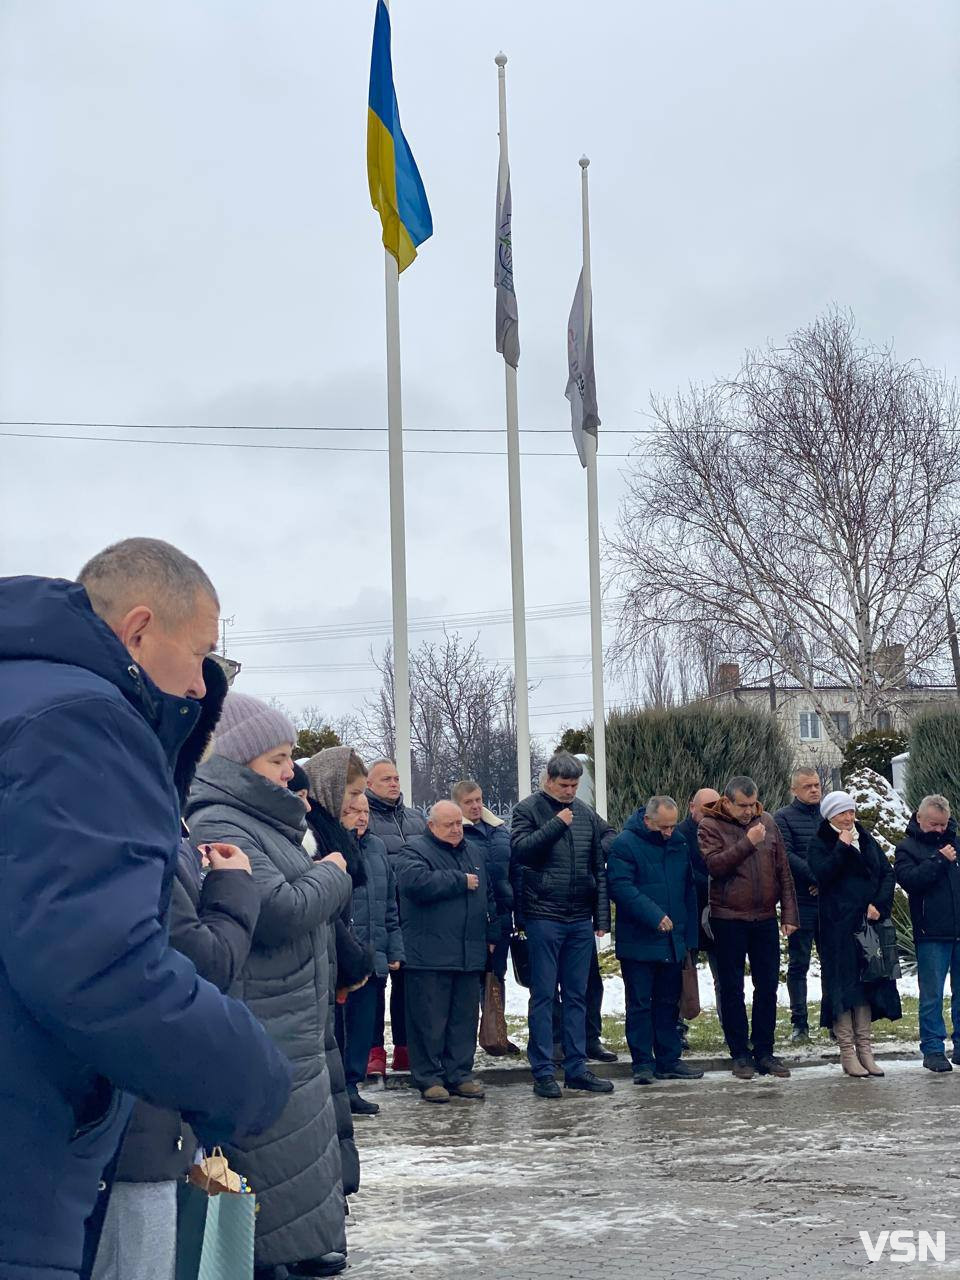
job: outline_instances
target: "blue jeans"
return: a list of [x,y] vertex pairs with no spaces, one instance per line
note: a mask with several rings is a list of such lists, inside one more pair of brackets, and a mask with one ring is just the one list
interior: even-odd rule
[[563,1019],[564,1071],[567,1078],[582,1077],[586,1069],[586,994],[591,958],[595,951],[594,929],[590,919],[565,923],[540,919],[528,919],[526,923],[531,969],[528,1056],[534,1079],[554,1078],[555,1070],[553,1059],[553,1005],[556,988],[560,987]]
[[951,1016],[954,1045],[957,1049],[957,1037],[960,1032],[960,941],[919,941],[916,946],[919,989],[919,1013],[920,1047],[923,1054],[943,1053],[946,1030],[943,1012],[944,981],[949,972],[951,980]]

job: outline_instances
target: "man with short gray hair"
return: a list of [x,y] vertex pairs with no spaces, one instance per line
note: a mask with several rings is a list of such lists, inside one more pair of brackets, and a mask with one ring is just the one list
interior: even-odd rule
[[926,795],[910,820],[905,837],[895,848],[895,872],[897,881],[908,894],[915,941],[919,987],[919,1028],[923,1067],[935,1072],[947,1072],[953,1068],[945,1053],[946,1028],[943,1015],[943,998],[946,976],[951,975],[952,1062],[960,1066],[960,867],[957,856],[957,825],[951,814],[950,802],[940,794]]
[[704,1072],[681,1061],[682,1043],[678,1025],[683,966],[698,943],[697,899],[685,841],[678,831],[678,805],[670,795],[654,795],[626,821],[623,832],[612,842],[607,870],[610,895],[617,908],[616,953],[620,960],[626,995],[626,1036],[631,1052],[634,1084],[645,1085],[656,1079],[701,1079]]
[[408,1043],[412,1080],[427,1103],[446,1103],[454,1096],[477,1101],[484,1097],[483,1084],[471,1075],[477,1042],[481,981],[488,955],[498,937],[494,898],[483,858],[476,858],[464,840],[462,811],[451,801],[438,801],[431,809],[425,834],[411,837],[396,858],[406,970],[405,990]]
[[24,1269],[69,1280],[82,1270],[87,1219],[94,1219],[99,1183],[117,1151],[135,1095],[182,1114],[206,1146],[267,1130],[284,1108],[290,1085],[289,1066],[247,1008],[199,978],[192,963],[168,945],[166,922],[180,842],[180,811],[175,779],[178,758],[200,715],[204,657],[217,647],[219,609],[214,590],[200,567],[176,548],[153,539],[135,538],[110,547],[84,566],[78,583],[27,576],[0,580],[0,888],[0,1129],[11,1153],[0,1174],[0,1275],[20,1275]]
[[513,810],[511,832],[513,882],[520,887],[518,908],[529,940],[531,979],[528,1055],[538,1097],[560,1098],[553,1059],[553,1002],[559,984],[562,1000],[565,1087],[595,1093],[612,1092],[612,1082],[598,1077],[586,1069],[586,993],[591,957],[596,948],[594,936],[603,937],[611,928],[603,841],[610,828],[575,795],[584,768],[570,753],[559,752],[550,759],[540,792],[520,802]]

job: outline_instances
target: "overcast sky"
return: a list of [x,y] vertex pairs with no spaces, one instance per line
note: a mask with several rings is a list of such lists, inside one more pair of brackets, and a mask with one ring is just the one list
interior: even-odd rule
[[[393,0],[394,68],[402,119],[432,206],[436,233],[401,281],[405,424],[406,456],[410,617],[447,617],[510,607],[503,436],[503,364],[494,351],[493,228],[498,141],[495,53],[507,52],[515,265],[521,328],[520,426],[556,431],[523,437],[527,604],[546,606],[587,600],[585,482],[568,433],[564,331],[580,264],[579,155],[590,154],[597,379],[601,417],[601,521],[615,524],[632,431],[646,427],[649,395],[735,371],[744,348],[786,335],[835,302],[854,309],[864,336],[956,373],[960,119],[960,9],[955,0],[804,0],[683,0],[676,3]],[[244,633],[379,622],[390,617],[384,353],[383,257],[365,174],[366,100],[374,0],[164,0],[4,0],[0,8],[0,419],[10,422],[320,426],[369,430],[254,433],[1,426],[0,431],[312,446],[316,451],[185,447],[0,437],[0,572],[73,576],[90,553],[133,533],[166,537],[200,559],[218,585],[245,691],[343,714],[377,684],[366,658],[384,632],[300,643],[244,644]],[[582,723],[590,697],[586,616],[530,623],[531,672],[544,679],[532,696],[533,726],[550,746],[561,723]],[[511,658],[510,627],[484,626],[480,644],[490,658]]]

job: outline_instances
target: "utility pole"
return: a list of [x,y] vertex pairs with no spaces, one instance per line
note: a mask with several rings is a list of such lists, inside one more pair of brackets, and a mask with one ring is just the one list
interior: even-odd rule
[[235,624],[235,615],[228,618],[221,618],[221,647],[220,651],[222,656],[226,657],[226,628]]

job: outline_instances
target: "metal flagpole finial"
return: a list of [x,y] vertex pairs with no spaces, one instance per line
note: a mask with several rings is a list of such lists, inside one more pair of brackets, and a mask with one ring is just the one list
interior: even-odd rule
[[590,162],[589,158],[585,155],[582,155],[579,160],[579,164],[582,169],[585,169],[589,166]]
[[495,62],[497,66],[503,68],[506,64],[508,60],[507,56],[501,51],[495,56]]

